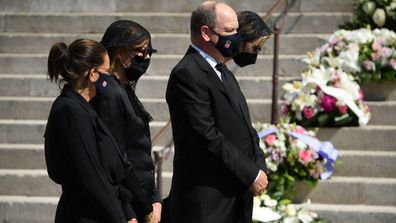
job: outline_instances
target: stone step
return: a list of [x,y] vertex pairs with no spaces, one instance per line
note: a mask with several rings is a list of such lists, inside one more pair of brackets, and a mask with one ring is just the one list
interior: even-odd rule
[[[0,144],[42,144],[44,141],[43,135],[44,135],[46,123],[46,120],[18,120],[4,119],[0,121],[0,132],[2,133],[0,136]],[[167,123],[163,122],[151,122],[150,124],[152,137],[157,134],[156,133]],[[163,140],[168,140],[171,136],[171,134],[169,133]]]
[[[323,128],[319,129],[317,137],[323,141],[331,141],[337,149],[344,150],[356,150],[356,148],[365,151],[396,151],[393,140],[396,136],[396,126],[372,125],[362,127],[353,127],[331,128]],[[45,130],[46,120],[23,120],[1,119],[0,122],[0,132],[3,132],[0,136],[0,143],[7,144],[11,144],[15,143],[22,144],[40,144],[44,142],[43,135]],[[150,123],[152,136],[156,135],[161,128],[165,126],[166,122],[157,122],[155,121]],[[171,131],[168,131],[159,144],[160,145],[165,145],[165,142],[169,141],[171,136]]]
[[59,198],[57,197],[44,197],[10,196],[0,196],[0,223],[20,223],[24,222],[35,223],[53,223],[54,221],[56,208]]
[[[47,119],[53,101],[56,97],[26,97],[0,96],[0,119]],[[396,101],[385,101],[381,102],[366,102],[371,109],[372,115],[369,125],[396,125],[396,112],[392,112],[396,110]],[[271,110],[272,103],[270,99],[248,99],[247,100],[249,107],[252,122],[261,122],[266,123],[270,122]],[[165,121],[169,120],[168,106],[164,98],[141,98],[141,100],[147,110],[153,117],[155,121]],[[277,102],[281,105],[282,101]]]
[[[64,42],[68,44],[77,39],[82,38],[94,39],[95,40],[100,41],[103,34],[71,33],[0,33],[0,42],[4,44],[0,44],[0,53],[37,53],[48,54],[51,46],[57,42]],[[304,54],[308,51],[312,51],[314,47],[322,45],[326,39],[331,35],[329,34],[285,34],[280,37],[279,53],[282,55],[287,54],[291,55],[300,54]],[[190,39],[189,34],[178,34],[154,33],[152,36],[153,47],[158,50],[158,54],[155,54],[154,57],[159,54],[179,54],[184,55],[190,43]],[[259,54],[272,55],[273,51],[273,37],[265,44],[264,50]]]
[[310,198],[313,203],[329,203],[354,204],[377,205],[389,205],[396,206],[396,193],[393,192],[396,190],[396,178],[381,178],[375,177],[371,178],[359,177],[332,177],[331,179],[321,182],[316,186],[308,197]]
[[0,169],[46,169],[45,159],[44,154],[44,144],[0,144]]
[[0,169],[0,178],[1,180],[0,195],[12,195],[35,196],[60,196],[61,192],[61,188],[60,185],[56,184],[49,178],[46,170],[42,169],[33,170],[27,169],[16,170],[10,169]]
[[[113,22],[120,19],[130,19],[139,23],[153,33],[189,33],[190,12],[180,13],[154,12],[146,13],[141,12],[131,13],[112,13],[106,12],[100,13],[94,12],[60,13],[55,12],[51,13],[37,13],[31,12],[25,13],[23,12],[13,13],[6,12],[0,15],[0,20],[4,21],[0,30],[4,32],[32,32],[57,33],[61,32],[70,33],[103,33],[107,27]],[[329,33],[329,30],[337,30],[339,25],[349,21],[351,13],[325,13],[327,12],[301,13],[289,13],[284,29],[284,33]]]
[[318,204],[314,203],[309,206],[309,208],[318,213],[319,217],[329,220],[333,223],[386,223],[395,222],[396,216],[396,206],[380,206],[364,205],[360,205],[334,204]]
[[[0,196],[0,223],[20,223],[24,222],[35,223],[52,223],[55,215],[56,206],[59,199],[58,197],[36,197],[14,196]],[[381,206],[359,205],[337,204],[325,204],[313,203],[308,206],[308,208],[318,213],[319,217],[329,220],[333,223],[393,223],[396,216],[396,206]]]
[[[396,190],[396,178],[375,178],[353,177],[338,177],[334,176],[330,179],[319,183],[313,190],[309,196],[312,202],[317,203],[332,203],[355,204],[378,205],[391,205],[396,206],[396,194],[392,192]],[[60,186],[54,183],[48,176],[46,170],[26,170],[0,169],[0,195],[12,195],[35,196],[59,196],[61,192]],[[171,174],[166,172],[163,175],[163,193],[165,197],[168,194],[171,181]]]
[[[15,170],[26,169],[36,170],[41,169],[46,169],[44,150],[44,144],[0,144],[0,169],[11,169]],[[173,160],[173,153],[171,153],[170,157],[164,161],[163,167],[163,171],[172,172],[173,168],[172,164]],[[155,146],[152,151],[159,150],[163,148],[162,146]]]
[[[81,0],[71,3],[60,0],[32,0],[28,1],[24,0],[13,0],[15,1],[0,0],[0,11],[7,12],[91,12],[97,12],[101,13],[106,12],[190,12],[196,8],[202,1],[198,0],[171,1],[165,1],[147,0],[143,2],[138,0],[123,0],[111,1],[89,0]],[[290,11],[293,12],[348,12],[352,11],[352,6],[350,2],[341,0],[333,0],[329,2],[328,0],[298,0],[290,3]],[[245,10],[264,11],[268,11],[276,1],[261,1],[249,0],[245,1],[229,0],[226,2],[237,11]]]
[[335,166],[334,176],[364,177],[375,177],[396,178],[396,151],[375,151],[345,150],[339,150],[339,159],[340,163]]
[[364,127],[353,127],[331,128],[320,128],[317,133],[317,137],[323,141],[329,141],[333,143],[337,149],[348,150],[354,150],[356,149],[365,151],[369,150],[384,151],[395,151],[396,147],[394,145],[393,139],[396,138],[396,126],[374,125],[369,125]]
[[[0,54],[0,62],[1,74],[27,74],[42,75],[47,73],[47,60],[48,54]],[[272,69],[273,57],[269,55],[260,55],[257,60],[257,64],[245,67],[244,69],[239,68],[231,61],[228,66],[236,75],[261,76],[272,76]],[[168,76],[175,65],[179,62],[183,55],[153,55],[147,74],[151,75]],[[306,55],[281,55],[279,58],[279,74],[283,76],[300,76],[300,73],[307,68],[306,64],[301,61]]]
[[[15,75],[0,75],[0,96],[28,96],[51,97],[58,96],[60,91],[57,83],[50,82],[43,74],[36,78],[25,78],[29,76],[24,74],[21,78]],[[239,84],[246,98],[250,98],[254,99],[261,98],[271,98],[272,90],[272,79],[269,77],[239,76],[238,78]],[[146,75],[140,79],[135,91],[140,97],[149,98],[164,98],[168,81],[168,76],[162,76]],[[280,81],[281,85],[286,82],[290,81],[294,78],[281,78]],[[23,86],[23,88],[15,87],[17,86]]]

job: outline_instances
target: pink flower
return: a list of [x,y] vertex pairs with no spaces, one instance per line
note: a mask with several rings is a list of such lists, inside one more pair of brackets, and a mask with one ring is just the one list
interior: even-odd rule
[[300,151],[299,152],[299,160],[302,164],[306,164],[312,160],[312,154],[311,150],[307,149],[305,149]]
[[349,108],[345,105],[340,105],[342,106],[338,106],[338,111],[342,114],[346,114],[348,109]]
[[376,42],[375,41],[372,45],[372,49],[375,51],[379,51],[382,47],[380,43]]
[[364,60],[363,63],[363,68],[364,66],[365,70],[370,71],[375,71],[375,65],[372,61],[368,60]]
[[395,70],[396,70],[396,60],[394,59],[392,59],[389,61],[389,65]]
[[320,49],[321,54],[322,53],[326,51],[330,46],[327,42],[326,44],[322,45]]
[[362,101],[364,100],[364,93],[362,89],[359,89],[359,100]]
[[296,133],[302,134],[305,134],[305,129],[301,126],[297,125],[296,130],[295,129]]
[[305,108],[304,106],[303,113],[304,118],[309,119],[313,118],[315,115],[315,113],[312,107],[308,106],[308,107],[306,106]]
[[371,54],[371,58],[373,61],[377,61],[380,60],[381,56],[381,52],[379,51],[376,52]]
[[277,139],[276,136],[277,135],[272,134],[268,135],[265,139],[265,144],[266,142],[268,146],[272,146],[276,140]]
[[329,112],[331,112],[335,110],[336,108],[336,103],[337,99],[333,97],[328,95],[324,95],[321,99],[321,104],[320,104],[324,111]]

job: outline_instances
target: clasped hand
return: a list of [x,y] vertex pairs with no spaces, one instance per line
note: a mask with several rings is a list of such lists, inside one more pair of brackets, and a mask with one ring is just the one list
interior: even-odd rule
[[258,177],[254,183],[252,184],[251,188],[253,195],[253,196],[257,196],[262,194],[265,190],[267,188],[268,184],[267,176],[264,171],[260,170],[259,173]]

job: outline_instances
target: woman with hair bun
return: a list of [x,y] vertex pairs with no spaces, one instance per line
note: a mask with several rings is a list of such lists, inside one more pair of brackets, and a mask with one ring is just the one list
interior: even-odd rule
[[133,172],[131,166],[125,161],[110,132],[106,126],[88,102],[96,95],[95,83],[98,79],[100,74],[108,73],[110,68],[109,59],[106,49],[96,41],[84,39],[80,39],[75,41],[68,46],[64,43],[57,43],[52,46],[48,59],[48,75],[50,80],[60,84],[61,92],[54,102],[50,112],[45,133],[45,156],[49,177],[56,183],[62,185],[62,193],[56,210],[55,223],[106,223],[110,222],[115,223],[137,222],[135,214],[130,205],[132,199],[135,192],[131,182],[136,181],[129,172]]

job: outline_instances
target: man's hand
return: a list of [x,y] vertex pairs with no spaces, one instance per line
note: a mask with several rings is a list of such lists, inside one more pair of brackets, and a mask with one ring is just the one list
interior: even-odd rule
[[262,194],[265,190],[267,188],[268,184],[267,176],[264,171],[260,170],[259,173],[258,177],[254,183],[252,184],[251,188],[253,195],[253,196],[257,196]]

